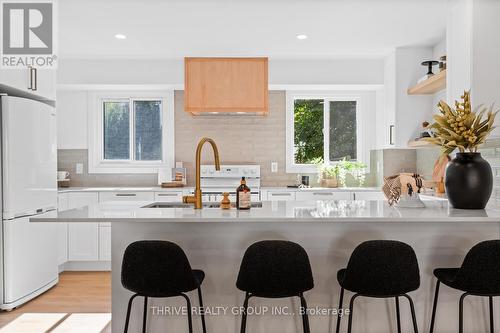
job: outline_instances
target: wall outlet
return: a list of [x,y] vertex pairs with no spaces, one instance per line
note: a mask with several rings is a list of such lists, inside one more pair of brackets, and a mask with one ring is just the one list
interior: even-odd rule
[[278,162],[271,162],[271,172],[273,173],[277,173],[278,171]]
[[83,174],[83,163],[76,163],[76,174]]

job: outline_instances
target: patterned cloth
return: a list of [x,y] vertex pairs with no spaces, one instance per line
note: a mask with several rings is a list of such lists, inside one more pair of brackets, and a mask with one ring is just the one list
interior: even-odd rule
[[391,206],[396,203],[400,200],[401,196],[408,195],[408,189],[411,188],[415,192],[420,193],[420,189],[422,186],[423,180],[420,175],[416,174],[408,173],[400,173],[400,174],[387,177],[384,178],[384,183],[382,187],[382,190],[388,202]]

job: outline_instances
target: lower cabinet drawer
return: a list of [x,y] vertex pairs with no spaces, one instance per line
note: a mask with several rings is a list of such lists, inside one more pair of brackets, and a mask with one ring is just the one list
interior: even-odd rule
[[370,192],[366,191],[368,192],[354,192],[354,199],[357,200],[385,200],[385,197],[382,191],[376,191]]
[[134,192],[119,191],[115,192],[99,192],[99,201],[100,203],[108,201],[154,201],[154,192]]
[[157,202],[182,202],[183,192],[181,191],[165,191],[163,192],[155,192],[154,200]]
[[311,192],[296,192],[296,201],[307,201],[328,200],[352,200],[351,192],[343,192],[325,191]]
[[269,191],[267,196],[267,200],[272,201],[291,201],[295,200],[295,192],[273,192]]

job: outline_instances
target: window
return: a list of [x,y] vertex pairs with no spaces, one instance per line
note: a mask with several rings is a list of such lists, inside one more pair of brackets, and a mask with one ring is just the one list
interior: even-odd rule
[[157,167],[172,167],[173,160],[173,91],[167,96],[139,92],[135,94],[123,93],[91,94],[88,101],[95,107],[90,114],[91,118],[89,122],[89,172],[146,173],[157,172]]
[[368,150],[364,148],[372,145],[365,140],[370,140],[370,136],[363,129],[371,130],[369,124],[371,115],[364,113],[362,106],[369,99],[369,92],[351,92],[347,93],[337,92],[307,92],[301,93],[287,91],[287,163],[286,168],[287,172],[315,173],[317,169],[316,164],[321,162],[334,163],[345,158],[349,160],[358,160],[368,164]]
[[130,149],[129,145],[130,131],[129,127],[130,123],[129,106],[129,102],[109,101],[103,101],[103,119],[104,124],[103,128],[104,134],[104,160],[128,160],[130,157]]
[[297,164],[310,164],[318,160],[323,158],[324,150],[324,138],[323,134],[324,118],[324,100],[320,99],[298,99],[294,101],[294,162]]
[[338,161],[346,158],[349,160],[357,160],[357,137],[356,133],[357,127],[356,117],[357,109],[357,101],[329,101],[329,142],[329,161]]

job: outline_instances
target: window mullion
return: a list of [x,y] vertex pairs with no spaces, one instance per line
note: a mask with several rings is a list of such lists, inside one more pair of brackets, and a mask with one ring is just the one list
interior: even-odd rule
[[130,145],[129,152],[130,155],[129,160],[131,161],[135,161],[135,132],[134,128],[135,120],[135,115],[133,99],[129,99],[129,143],[130,141],[129,147]]
[[323,129],[324,151],[324,163],[329,165],[330,161],[329,154],[330,132],[330,126],[329,128],[330,120],[330,105],[329,101],[331,100],[325,98],[324,101],[323,105],[324,119]]

